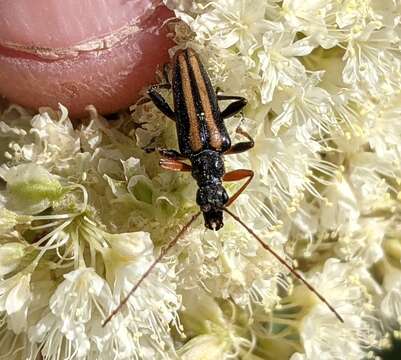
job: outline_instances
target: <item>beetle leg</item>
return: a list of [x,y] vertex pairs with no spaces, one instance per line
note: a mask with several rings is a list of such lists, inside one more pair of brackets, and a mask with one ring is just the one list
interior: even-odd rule
[[230,95],[226,95],[218,94],[217,92],[221,92],[222,90],[221,88],[217,87],[216,89],[216,95],[218,100],[247,100],[244,97],[240,96]]
[[169,77],[170,69],[170,65],[169,63],[165,63],[163,66],[163,70],[162,72],[165,83],[170,85],[171,88],[171,82]]
[[[164,83],[162,83],[151,85],[151,86],[146,92],[149,96],[149,91],[153,88],[152,92],[154,93],[154,92],[158,93],[157,90],[158,89],[171,89],[171,84],[168,82]],[[149,102],[153,100],[152,99],[148,97],[144,96],[137,101],[135,105],[141,105]],[[159,96],[161,96],[160,93]]]
[[192,169],[191,165],[187,164],[183,162],[171,159],[164,158],[160,158],[159,165],[163,168],[172,171],[180,172],[185,171],[191,171]]
[[157,150],[162,157],[165,158],[172,160],[182,160],[187,159],[187,157],[175,150],[160,148],[157,149]]
[[175,150],[162,148],[146,148],[144,149],[146,153],[151,153],[155,151],[158,151],[162,158],[164,158],[172,160],[182,160],[187,159],[187,157]]
[[172,110],[170,106],[164,98],[157,90],[157,89],[162,88],[169,88],[172,86],[169,84],[161,84],[157,85],[154,85],[150,87],[147,93],[150,98],[156,107],[165,115],[170,119],[175,121],[175,114],[173,110]]
[[227,150],[224,154],[225,155],[233,154],[237,154],[248,150],[254,147],[254,141],[250,135],[245,131],[241,128],[239,126],[236,130],[237,133],[242,135],[248,139],[250,141],[240,142],[235,144],[231,146],[231,148]]
[[238,170],[230,171],[223,176],[223,181],[237,181],[241,180],[245,178],[248,178],[246,182],[241,186],[239,190],[232,195],[226,205],[227,206],[231,205],[246,188],[249,184],[254,176],[254,172],[252,170],[244,169],[240,169]]
[[225,119],[233,116],[239,112],[246,106],[247,102],[247,101],[244,97],[236,96],[217,95],[217,99],[220,100],[236,100],[227,106],[221,113],[222,118]]

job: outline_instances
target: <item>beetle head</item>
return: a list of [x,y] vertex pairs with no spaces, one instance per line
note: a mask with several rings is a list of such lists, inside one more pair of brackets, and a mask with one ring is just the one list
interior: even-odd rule
[[210,184],[206,186],[199,188],[197,194],[196,200],[203,214],[205,222],[205,226],[209,229],[214,230],[219,230],[223,225],[223,214],[222,209],[228,201],[229,197],[226,191],[223,186],[219,183],[215,184]]

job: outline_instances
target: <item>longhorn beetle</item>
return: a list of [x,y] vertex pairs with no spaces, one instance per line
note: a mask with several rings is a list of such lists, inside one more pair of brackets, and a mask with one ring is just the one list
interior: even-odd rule
[[[240,153],[250,149],[254,146],[254,142],[250,135],[238,127],[236,131],[247,139],[232,145],[230,138],[224,123],[224,119],[231,117],[242,110],[247,103],[245,98],[238,96],[228,96],[217,94],[213,88],[210,80],[198,56],[192,48],[176,51],[172,64],[172,87],[174,106],[174,111],[158,91],[161,88],[172,88],[167,77],[165,84],[153,85],[148,91],[148,95],[156,107],[165,115],[176,123],[179,147],[180,152],[168,149],[158,149],[161,156],[160,166],[167,170],[183,172],[191,172],[193,178],[197,181],[198,189],[196,197],[196,201],[200,209],[171,241],[161,251],[159,255],[143,274],[139,280],[126,296],[104,321],[103,326],[120,310],[156,265],[177,242],[202,212],[206,228],[213,230],[219,230],[223,225],[223,212],[228,213],[239,223],[269,252],[296,277],[304,283],[319,299],[325,303],[342,323],[342,318],[323,296],[319,293],[293,268],[236,215],[226,208],[233,203],[249,184],[254,174],[252,170],[242,169],[225,172],[223,156]],[[246,179],[245,183],[230,198],[222,185],[222,181],[236,181]],[[235,100],[220,112],[218,100]]]

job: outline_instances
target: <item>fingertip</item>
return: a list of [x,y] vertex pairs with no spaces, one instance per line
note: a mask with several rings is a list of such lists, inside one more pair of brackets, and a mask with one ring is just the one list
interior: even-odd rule
[[[165,24],[166,20],[173,17],[173,13],[164,6],[159,6],[151,9],[147,8],[142,14],[141,20],[132,28],[130,33],[118,42],[109,47],[60,55],[60,48],[53,48],[59,53],[55,58],[49,57],[49,53],[43,54],[25,49],[11,48],[3,46],[0,49],[0,93],[9,100],[27,107],[35,109],[41,106],[49,106],[57,108],[57,104],[61,103],[68,108],[71,117],[79,117],[85,115],[85,107],[89,104],[93,104],[100,113],[107,114],[129,106],[137,100],[142,89],[154,80],[157,67],[169,61],[168,50],[173,44],[168,28]],[[69,40],[65,31],[57,39],[57,45],[62,42],[67,45]],[[106,5],[111,6],[115,3],[122,3],[115,0],[108,0]],[[82,28],[78,33],[82,37],[85,32]],[[5,37],[0,28],[0,40]],[[77,2],[67,1],[71,6]],[[77,39],[77,33],[72,36]],[[104,37],[104,28],[101,29]],[[120,11],[126,10],[120,7]]]

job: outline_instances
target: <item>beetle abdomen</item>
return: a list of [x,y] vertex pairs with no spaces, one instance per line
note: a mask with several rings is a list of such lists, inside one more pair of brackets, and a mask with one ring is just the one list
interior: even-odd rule
[[215,92],[208,76],[196,54],[192,49],[178,50],[173,60],[173,83],[174,105],[176,115],[177,131],[180,150],[184,155],[194,154],[204,150],[214,150],[220,152],[224,152],[230,148],[231,142],[220,113]]

